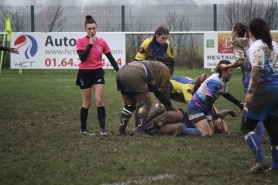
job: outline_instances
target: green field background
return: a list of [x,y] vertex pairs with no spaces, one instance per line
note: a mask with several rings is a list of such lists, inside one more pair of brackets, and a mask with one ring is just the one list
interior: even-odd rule
[[[116,73],[112,70],[106,70],[105,78],[106,82],[105,91],[106,120],[108,136],[84,136],[79,133],[80,126],[79,113],[82,101],[79,88],[75,84],[77,70],[23,70],[22,75],[16,70],[3,68],[0,77],[0,137],[1,141],[0,152],[0,184],[79,184],[158,184],[207,184],[211,185],[220,184],[278,184],[278,173],[269,173],[257,175],[246,173],[254,163],[253,155],[246,144],[240,130],[241,115],[235,118],[228,116],[225,119],[231,134],[216,134],[211,138],[193,137],[158,136],[148,137],[119,137],[114,135],[118,129],[121,110],[124,103],[116,87],[115,77]],[[235,73],[229,84],[229,92],[237,98],[244,101],[243,89],[241,83],[241,74],[239,69],[235,69]],[[203,73],[211,74],[211,69],[198,69],[176,68],[174,76],[182,75],[194,78]],[[92,101],[87,124],[88,130],[99,131],[95,105]],[[236,106],[221,97],[215,104],[218,109],[233,109],[239,111]],[[263,146],[267,160],[271,163],[270,142]],[[131,118],[126,132],[130,133],[134,126],[134,117]],[[174,106],[186,110],[186,105],[173,102]]]

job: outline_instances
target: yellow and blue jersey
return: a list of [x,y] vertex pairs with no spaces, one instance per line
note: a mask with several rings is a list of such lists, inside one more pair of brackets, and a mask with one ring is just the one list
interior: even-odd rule
[[174,58],[173,52],[171,46],[170,42],[168,39],[164,45],[160,45],[158,42],[154,41],[152,43],[152,38],[147,38],[149,39],[145,39],[141,45],[135,57],[135,60],[141,61],[144,60],[155,60],[156,57],[160,56],[165,57],[163,56],[168,56],[172,58]]
[[193,94],[195,84],[195,80],[192,79],[188,77],[182,76],[175,76],[170,78],[170,86],[171,98],[179,97],[183,96],[185,101],[190,101],[192,97],[192,92]]

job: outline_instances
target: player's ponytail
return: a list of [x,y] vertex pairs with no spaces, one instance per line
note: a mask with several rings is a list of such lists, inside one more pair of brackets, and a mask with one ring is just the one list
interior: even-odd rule
[[269,48],[269,49],[273,50],[271,34],[270,33],[270,29],[269,27],[263,19],[259,18],[253,18],[249,24],[249,29],[250,31],[256,39],[261,39]]
[[238,23],[236,23],[233,27],[233,31],[234,31],[236,32],[238,37],[241,38],[245,38],[243,37],[249,38],[248,30],[248,26],[240,22]]

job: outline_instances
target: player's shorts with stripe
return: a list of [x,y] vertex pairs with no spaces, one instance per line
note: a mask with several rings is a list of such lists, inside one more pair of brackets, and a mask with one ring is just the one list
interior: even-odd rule
[[188,114],[181,109],[178,109],[182,112],[183,116],[183,121],[182,119],[181,123],[186,125],[187,128],[196,128],[194,124],[189,120],[189,118]]
[[148,82],[147,76],[144,70],[143,69],[133,65],[124,65],[118,72],[116,78],[117,85],[117,89],[123,94],[131,94],[135,95],[139,93],[142,93],[149,92],[148,85],[147,86]]
[[258,84],[255,92],[252,99],[252,103],[247,105],[248,104],[245,104],[242,116],[248,118],[259,120],[266,120],[268,116],[268,115],[272,115],[276,117],[278,117],[278,86],[277,81],[276,83]]
[[201,108],[194,103],[195,102],[191,100],[188,105],[187,109],[187,113],[189,117],[189,120],[194,124],[200,121],[205,119],[209,122],[212,121],[212,117],[208,109],[206,108]]
[[76,81],[76,85],[80,86],[80,90],[81,89],[91,88],[93,85],[98,84],[105,84],[104,75],[105,73],[103,69],[101,68],[102,69],[87,70],[83,69],[79,69],[78,72]]

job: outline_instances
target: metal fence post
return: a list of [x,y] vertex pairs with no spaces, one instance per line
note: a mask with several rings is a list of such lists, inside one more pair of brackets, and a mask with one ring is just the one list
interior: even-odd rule
[[213,4],[213,21],[214,31],[217,31],[217,4]]
[[123,4],[121,7],[121,18],[122,22],[121,20],[122,28],[122,32],[125,32],[125,7]]
[[32,4],[31,9],[31,32],[34,32],[35,31],[34,22],[34,7]]

